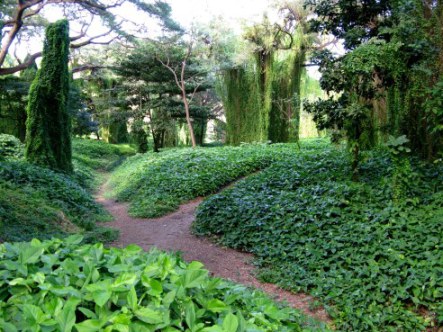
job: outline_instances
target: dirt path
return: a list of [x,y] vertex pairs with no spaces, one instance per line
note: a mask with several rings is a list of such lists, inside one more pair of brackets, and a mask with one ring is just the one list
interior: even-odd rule
[[293,306],[307,314],[325,322],[330,322],[327,313],[322,309],[312,311],[309,307],[313,300],[310,296],[303,294],[295,294],[281,289],[276,285],[260,282],[253,275],[254,267],[251,263],[253,255],[218,246],[205,239],[194,236],[190,231],[190,227],[194,219],[195,210],[203,199],[199,198],[183,205],[175,212],[160,218],[150,219],[141,219],[130,217],[127,212],[128,204],[115,201],[104,197],[108,189],[106,182],[100,189],[96,196],[96,200],[106,208],[114,217],[114,221],[106,225],[120,230],[119,240],[111,244],[118,247],[122,247],[132,244],[136,244],[147,250],[154,246],[158,248],[170,251],[182,251],[182,257],[187,261],[201,261],[212,275],[231,280],[249,286],[260,288],[277,300],[285,300]]

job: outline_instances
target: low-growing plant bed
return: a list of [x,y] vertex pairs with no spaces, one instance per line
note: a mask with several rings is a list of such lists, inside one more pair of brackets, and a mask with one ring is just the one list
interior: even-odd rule
[[224,186],[243,176],[248,175],[258,170],[266,168],[276,160],[284,159],[297,152],[296,145],[251,145],[240,147],[221,147],[189,149],[175,149],[163,151],[159,154],[151,153],[135,156],[130,158],[112,174],[110,184],[113,189],[113,194],[117,199],[130,202],[129,212],[132,216],[141,217],[157,217],[176,210],[180,204],[200,196],[204,196],[216,192]]
[[299,154],[278,162],[262,172],[239,182],[236,186],[207,199],[199,207],[193,231],[201,235],[216,235],[221,244],[255,253],[261,279],[295,291],[310,292],[324,303],[339,330],[354,331],[423,331],[432,326],[443,326],[443,253],[442,249],[443,227],[443,170],[441,166],[412,161],[413,171],[409,188],[403,192],[403,199],[394,202],[391,181],[392,165],[385,153],[368,154],[362,163],[360,182],[350,182],[351,172],[346,154],[339,151],[327,151],[318,153]]
[[26,331],[72,331],[83,332],[106,331],[165,331],[238,332],[267,331],[286,332],[327,330],[326,326],[308,319],[296,310],[276,304],[261,292],[228,282],[221,279],[208,277],[208,273],[198,261],[186,264],[177,256],[154,250],[148,253],[133,244],[123,249],[105,248],[102,244],[80,245],[82,238],[77,235],[62,240],[55,239],[42,242],[35,240],[29,243],[0,244],[0,329],[5,332]]
[[46,239],[55,236],[64,236],[71,233],[83,233],[86,241],[112,241],[119,235],[116,230],[98,225],[97,222],[108,221],[112,218],[101,206],[96,203],[91,195],[91,191],[97,187],[99,180],[97,170],[112,168],[133,152],[129,147],[109,144],[95,140],[73,139],[73,149],[75,172],[69,175],[55,172],[48,169],[27,163],[24,159],[24,147],[15,137],[8,135],[0,135],[0,148],[3,158],[0,162],[0,241],[25,241],[34,238]]

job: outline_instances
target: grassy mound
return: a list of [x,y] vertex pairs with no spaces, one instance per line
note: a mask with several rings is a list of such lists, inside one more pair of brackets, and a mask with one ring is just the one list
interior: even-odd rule
[[392,165],[387,156],[382,154],[368,155],[362,166],[361,182],[350,182],[351,174],[348,160],[344,153],[330,150],[323,152],[295,155],[291,158],[277,162],[264,171],[240,182],[234,187],[207,199],[199,208],[194,230],[199,235],[214,235],[225,245],[253,252],[256,256],[261,278],[296,291],[303,290],[319,298],[325,304],[339,329],[349,331],[388,330],[422,331],[431,325],[443,325],[443,253],[442,247],[443,229],[443,167],[413,162],[413,172],[408,180],[409,187],[403,188],[403,199],[393,203]]
[[235,332],[258,331],[295,332],[303,329],[311,331],[320,330],[324,327],[307,321],[298,311],[276,304],[262,293],[218,279],[208,277],[208,273],[198,261],[186,264],[177,257],[157,251],[145,252],[134,244],[124,249],[104,248],[102,244],[80,245],[81,237],[76,236],[65,239],[42,242],[35,240],[29,243],[5,244],[0,245],[0,267],[1,271],[0,290],[0,327],[2,331],[73,331],[82,332],[105,331],[167,331]]
[[157,217],[176,210],[181,203],[215,192],[224,186],[241,177],[267,167],[276,160],[283,159],[297,152],[296,147],[289,145],[251,145],[240,147],[223,147],[167,150],[159,154],[149,153],[132,157],[126,160],[113,174],[110,182],[113,189],[113,193],[118,199],[131,202],[129,211],[131,215],[141,217]]

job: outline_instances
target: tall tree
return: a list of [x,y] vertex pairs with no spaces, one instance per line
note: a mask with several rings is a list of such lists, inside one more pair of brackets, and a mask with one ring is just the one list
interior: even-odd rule
[[69,92],[69,73],[68,66],[69,44],[69,25],[67,20],[62,20],[48,26],[44,44],[42,64],[31,86],[29,94],[25,156],[28,161],[53,169],[66,172],[72,172],[71,143],[71,122],[67,107]]
[[[366,147],[385,141],[389,135],[399,136],[406,135],[409,139],[409,144],[415,153],[429,159],[437,157],[443,150],[443,110],[441,106],[443,102],[442,50],[443,30],[443,6],[441,1],[402,0],[394,1],[376,1],[368,0],[355,2],[351,0],[328,1],[324,0],[308,0],[307,5],[312,5],[317,17],[310,23],[315,31],[330,33],[343,39],[346,53],[339,56],[324,52],[317,57],[322,74],[321,85],[328,93],[333,92],[330,102],[337,107],[327,108],[322,100],[310,107],[321,122],[320,126],[343,129],[357,152],[359,147]],[[341,95],[340,101],[334,100],[336,95]]]

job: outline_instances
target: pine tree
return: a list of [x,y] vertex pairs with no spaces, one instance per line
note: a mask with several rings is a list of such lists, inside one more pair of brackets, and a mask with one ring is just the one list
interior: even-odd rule
[[69,92],[69,73],[68,66],[69,44],[69,25],[67,20],[60,20],[47,27],[41,66],[30,88],[27,112],[28,116],[27,121],[26,146],[25,156],[28,161],[42,166],[68,173],[72,172],[71,129],[71,122],[67,107]]

